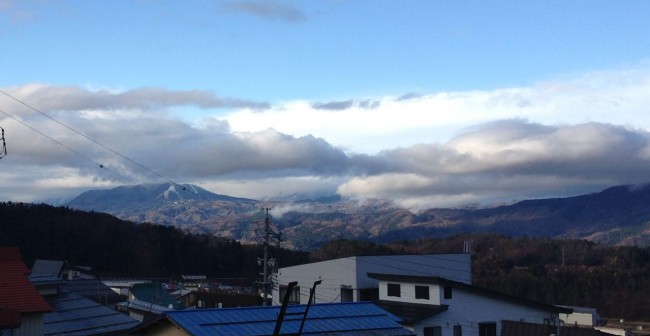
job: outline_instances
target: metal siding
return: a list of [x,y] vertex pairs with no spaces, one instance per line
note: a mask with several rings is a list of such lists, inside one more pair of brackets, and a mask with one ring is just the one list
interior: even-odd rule
[[[389,274],[438,276],[464,283],[471,284],[471,256],[467,254],[429,254],[425,255],[362,256],[349,257],[283,268],[279,268],[278,281],[279,285],[285,285],[292,281],[297,281],[301,292],[301,304],[306,304],[309,296],[309,290],[315,280],[322,280],[322,284],[316,288],[316,303],[335,302],[341,302],[341,285],[351,286],[353,289],[378,288],[378,280],[367,277],[367,273],[385,273]],[[273,293],[274,304],[282,304],[277,288]],[[358,291],[354,290],[354,300],[358,301]]]
[[37,313],[35,314],[22,314],[21,326],[17,329],[14,329],[14,336],[39,336],[44,335],[43,328],[43,318],[41,313]]
[[461,324],[463,330],[463,334],[474,334],[478,335],[478,324],[482,322],[497,322],[497,335],[501,334],[501,321],[506,320],[523,321],[535,323],[543,323],[545,318],[549,318],[552,312],[517,304],[512,302],[484,296],[473,294],[454,287],[453,290],[452,299],[446,300],[442,298],[441,303],[449,306],[448,310],[421,322],[417,326],[432,325],[438,325],[443,326],[443,334],[448,334],[452,333],[454,324]]
[[[353,258],[342,258],[338,259],[295,266],[280,269],[278,275],[278,283],[281,285],[286,285],[290,282],[297,281],[301,292],[301,304],[307,304],[309,296],[309,290],[317,280],[323,280],[316,290],[316,303],[336,302],[340,302],[340,291],[341,285],[351,286],[353,289],[357,289],[357,279],[360,276],[356,270],[355,262]],[[274,304],[280,305],[282,300],[279,296],[279,292],[276,288],[273,292],[273,300]]]

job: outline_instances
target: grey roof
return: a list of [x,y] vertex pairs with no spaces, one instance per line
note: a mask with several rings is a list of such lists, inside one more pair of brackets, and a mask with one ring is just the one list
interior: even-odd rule
[[401,318],[406,325],[412,325],[425,319],[445,311],[448,309],[448,305],[437,305],[401,302],[393,301],[379,300],[375,303],[382,308]]
[[137,326],[140,322],[128,316],[74,293],[61,289],[56,297],[48,300],[54,311],[44,314],[44,335],[102,335],[114,333],[127,330]]
[[45,274],[47,275],[30,275],[28,278],[30,282],[36,286],[40,286],[55,285],[57,286],[63,284],[64,282],[61,278],[61,277],[54,275],[49,275]]
[[60,276],[64,266],[65,262],[57,260],[45,260],[37,259],[31,269],[31,275],[47,275]]
[[118,303],[118,306],[129,309],[136,310],[143,312],[149,312],[158,315],[162,314],[166,312],[176,310],[172,307],[155,304],[140,300],[136,299],[132,299],[127,302],[122,302]]
[[64,288],[94,301],[105,304],[110,303],[115,303],[123,301],[123,297],[119,295],[99,280],[97,279],[75,279],[73,280],[69,280],[65,282]]

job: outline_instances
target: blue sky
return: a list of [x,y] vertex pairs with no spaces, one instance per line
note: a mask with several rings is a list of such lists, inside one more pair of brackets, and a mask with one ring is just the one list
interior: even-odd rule
[[650,5],[644,1],[500,1],[492,2],[470,1],[237,1],[5,1],[1,25],[3,48],[3,85],[13,85],[31,82],[125,89],[147,86],[157,86],[179,90],[210,90],[221,95],[273,102],[297,99],[322,100],[339,100],[353,97],[499,88],[526,85],[564,75],[634,65],[649,54],[647,19]]
[[[198,184],[218,193],[257,198],[310,194],[338,193],[345,196],[388,198],[415,208],[501,202],[533,197],[553,197],[595,191],[610,185],[648,182],[649,151],[650,35],[650,1],[353,1],[333,0],[295,1],[253,0],[213,1],[134,1],[0,0],[0,89],[115,150],[176,181]],[[10,154],[0,162],[1,199],[34,200],[124,184],[156,181],[153,177],[6,96],[0,96],[0,127],[4,127]],[[120,173],[120,178],[92,170],[93,163],[78,156],[28,128],[26,124]],[[610,164],[612,154],[621,155],[619,168]],[[557,147],[573,151],[555,153]]]

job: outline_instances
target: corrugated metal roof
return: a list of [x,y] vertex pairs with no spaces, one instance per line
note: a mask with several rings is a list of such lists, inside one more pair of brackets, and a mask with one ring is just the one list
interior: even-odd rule
[[122,300],[121,296],[97,279],[75,279],[73,280],[69,280],[65,282],[64,287],[72,292],[79,294],[94,301],[102,303],[110,302],[114,303]]
[[[402,327],[399,323],[399,318],[392,314],[369,302],[314,304],[310,308],[308,317],[303,328],[303,335],[389,335],[393,336],[402,335],[412,335],[412,333]],[[190,334],[195,336],[214,335],[218,336],[257,335],[272,335],[275,327],[280,310],[279,305],[269,307],[254,307],[176,311],[167,313],[167,317]],[[288,306],[280,334],[290,334],[298,332],[306,306],[302,305]]]
[[7,247],[0,247],[0,307],[3,309],[17,311],[21,313],[33,313],[51,311],[50,307],[32,284],[28,281],[29,270],[22,261],[19,248]]
[[121,313],[71,292],[62,289],[55,298],[49,299],[54,310],[44,315],[44,327],[45,335],[95,335],[128,330],[138,325],[139,321]]

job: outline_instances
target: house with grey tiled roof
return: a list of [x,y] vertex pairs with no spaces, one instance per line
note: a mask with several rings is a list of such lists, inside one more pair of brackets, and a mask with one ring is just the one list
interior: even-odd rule
[[34,263],[31,270],[33,276],[46,275],[54,275],[64,280],[83,279],[96,279],[95,275],[91,273],[92,268],[88,266],[80,266],[72,265],[66,261],[37,259]]

